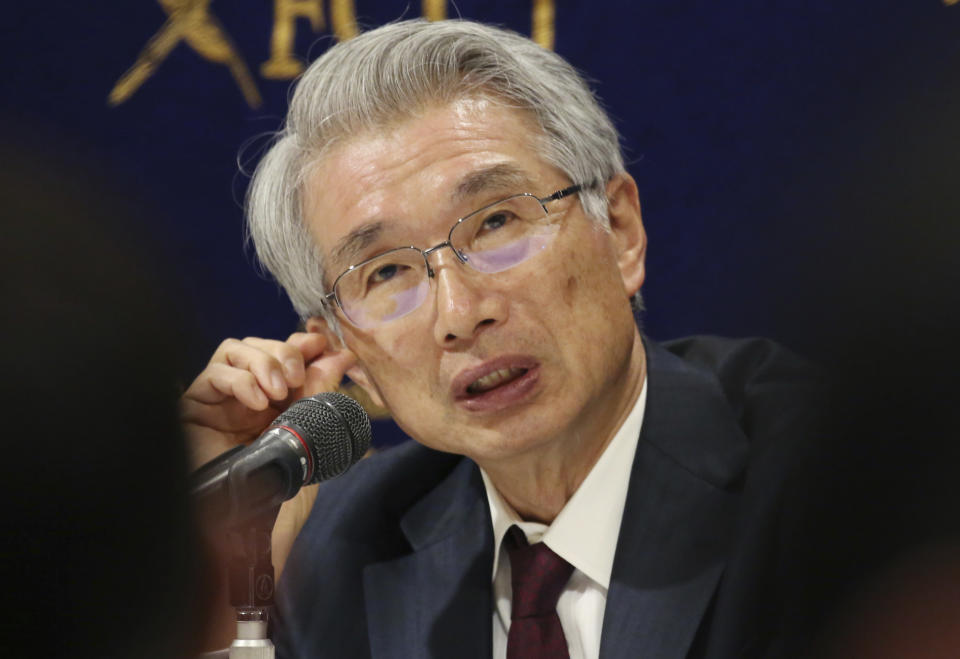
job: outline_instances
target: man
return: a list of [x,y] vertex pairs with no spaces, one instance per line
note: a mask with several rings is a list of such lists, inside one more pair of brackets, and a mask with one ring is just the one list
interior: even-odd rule
[[[184,396],[184,415],[200,461],[257,435],[291,399],[336,386],[345,373],[390,413],[416,442],[373,457],[342,478],[322,485],[283,572],[275,637],[282,657],[518,656],[624,657],[745,656],[770,644],[760,599],[768,502],[776,497],[764,470],[747,470],[789,444],[805,383],[800,365],[767,343],[688,339],[668,349],[643,340],[632,314],[645,274],[645,239],[636,184],[623,167],[616,131],[583,81],[564,60],[515,34],[466,22],[412,22],[388,25],[331,48],[306,71],[293,98],[286,126],[258,168],[248,198],[250,230],[260,259],[283,285],[308,329],[284,342],[260,339],[225,342]],[[534,621],[512,614],[523,601],[520,569],[531,554],[565,570],[552,603]],[[299,502],[283,513],[277,535],[297,533]]]

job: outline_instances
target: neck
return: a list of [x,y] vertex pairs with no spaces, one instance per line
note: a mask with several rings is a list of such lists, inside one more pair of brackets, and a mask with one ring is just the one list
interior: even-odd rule
[[614,378],[610,390],[604,392],[598,404],[585,411],[564,435],[546,443],[538,450],[504,460],[486,461],[481,465],[500,494],[513,508],[523,520],[550,524],[556,517],[579,487],[632,411],[641,393],[646,371],[645,351],[637,331],[625,369]]

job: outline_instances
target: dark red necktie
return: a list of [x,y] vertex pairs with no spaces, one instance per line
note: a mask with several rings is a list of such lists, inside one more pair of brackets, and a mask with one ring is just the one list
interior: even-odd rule
[[512,581],[512,613],[507,645],[507,659],[569,659],[567,644],[556,609],[558,599],[573,571],[573,566],[542,543],[528,545],[522,531],[515,526],[510,529],[505,542],[510,558]]

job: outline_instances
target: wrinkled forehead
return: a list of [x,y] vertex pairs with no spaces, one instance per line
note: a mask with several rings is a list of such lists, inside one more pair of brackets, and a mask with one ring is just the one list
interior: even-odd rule
[[351,264],[358,246],[377,238],[400,240],[424,235],[424,231],[434,231],[433,220],[448,225],[475,205],[517,192],[540,192],[544,180],[557,178],[554,170],[540,158],[540,131],[529,114],[485,98],[472,98],[426,109],[405,120],[342,139],[313,163],[303,180],[303,212],[310,233],[319,246],[329,268]]

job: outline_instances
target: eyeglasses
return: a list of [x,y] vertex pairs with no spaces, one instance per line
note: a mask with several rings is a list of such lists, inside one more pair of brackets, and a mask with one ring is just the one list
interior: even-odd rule
[[446,241],[425,250],[410,246],[395,248],[348,268],[335,279],[332,292],[325,296],[324,303],[331,304],[334,300],[348,321],[360,328],[372,328],[405,316],[418,308],[428,296],[430,278],[436,276],[427,258],[431,253],[449,246],[460,262],[479,272],[496,273],[512,268],[546,249],[559,231],[561,214],[548,211],[547,204],[577,193],[594,184],[576,184],[541,198],[528,193],[517,194],[484,207],[457,220],[451,228]]

